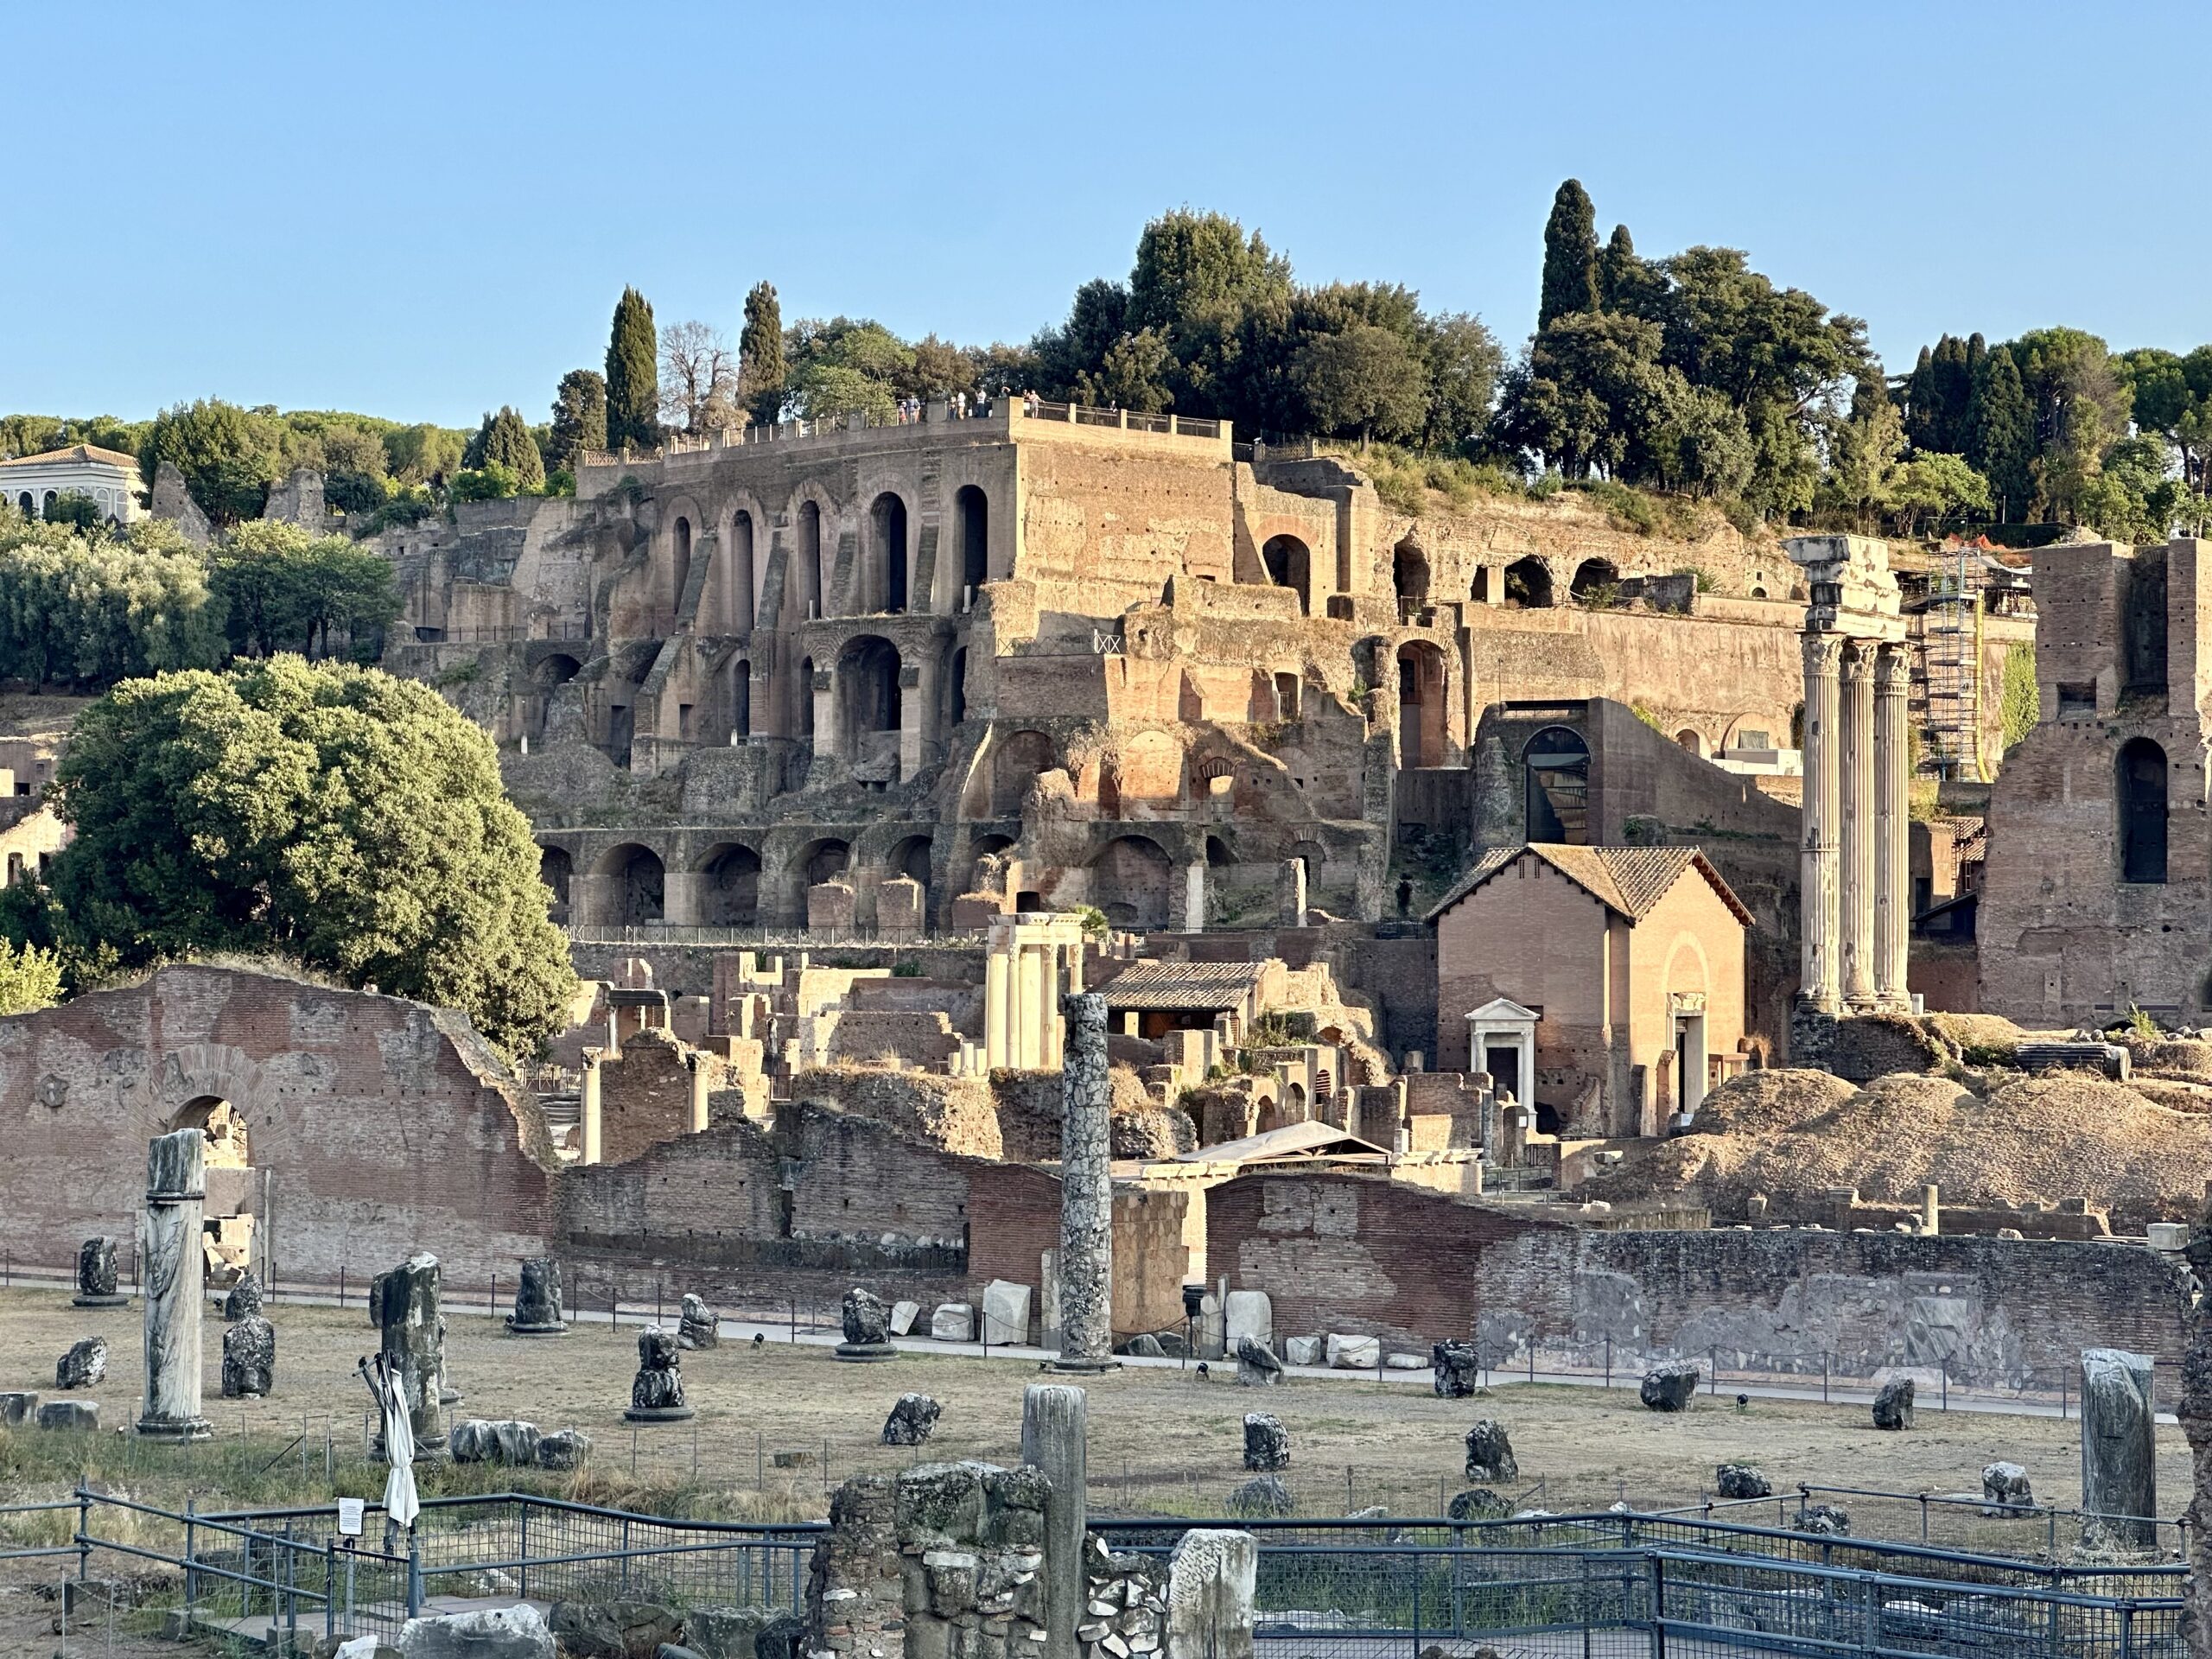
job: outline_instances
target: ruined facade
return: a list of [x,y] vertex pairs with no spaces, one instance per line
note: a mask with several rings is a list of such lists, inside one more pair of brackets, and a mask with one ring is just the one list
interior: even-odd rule
[[2212,690],[2212,542],[2183,539],[2136,549],[2101,543],[2047,547],[2036,554],[2037,724],[2008,760],[1990,801],[1988,854],[1978,912],[1982,1007],[2034,1025],[2108,1022],[2136,1006],[2169,1021],[2196,1023],[2212,1006],[2204,940],[2212,933],[2212,833],[2206,818],[2206,701]]

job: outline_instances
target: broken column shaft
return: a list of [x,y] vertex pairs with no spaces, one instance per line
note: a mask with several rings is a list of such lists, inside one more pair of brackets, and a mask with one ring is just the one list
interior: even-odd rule
[[1032,1384],[1025,1391],[1020,1446],[1022,1462],[1035,1466],[1050,1483],[1045,1516],[1045,1572],[1046,1579],[1046,1637],[1042,1659],[1079,1659],[1084,1648],[1076,1633],[1086,1615],[1086,1596],[1083,1555],[1087,1521],[1087,1401],[1083,1389],[1067,1385]]
[[149,1144],[144,1222],[144,1380],[138,1433],[172,1440],[205,1439],[212,1431],[200,1412],[203,1383],[201,1329],[205,1300],[203,1135],[196,1127],[156,1138]]
[[1063,1067],[1062,1179],[1059,1269],[1060,1351],[1056,1369],[1096,1371],[1112,1364],[1112,1213],[1109,1102],[1106,999],[1099,993],[1083,993],[1065,999],[1067,1035]]

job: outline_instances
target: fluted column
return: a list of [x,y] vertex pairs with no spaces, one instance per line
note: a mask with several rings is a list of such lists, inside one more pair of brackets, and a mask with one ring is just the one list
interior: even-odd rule
[[691,1129],[693,1133],[702,1133],[710,1127],[710,1081],[705,1052],[696,1052],[690,1057],[690,1083]]
[[985,992],[985,1064],[988,1070],[1001,1069],[1010,1065],[1008,1054],[1010,961],[997,929],[993,931],[987,948]]
[[581,1090],[579,1135],[581,1162],[586,1166],[597,1165],[602,1160],[602,1109],[601,1063],[603,1052],[587,1046],[582,1050],[583,1070]]
[[1801,875],[1801,998],[1822,1010],[1834,1013],[1839,1003],[1837,864],[1839,686],[1838,675],[1842,641],[1838,635],[1808,632],[1802,637],[1804,683]]
[[1875,773],[1875,812],[1873,897],[1873,992],[1878,1007],[1897,1010],[1909,1007],[1908,973],[1911,913],[1909,824],[1910,780],[1907,721],[1909,660],[1904,645],[1884,645],[1877,658],[1873,693],[1873,763]]
[[1873,672],[1877,644],[1872,640],[1851,639],[1845,645],[1841,662],[1840,750],[1840,898],[1839,906],[1841,991],[1847,1007],[1855,1012],[1870,1008],[1873,1002],[1873,888],[1876,844],[1873,738]]
[[1043,966],[1040,951],[1032,944],[1019,947],[1016,957],[1017,984],[1020,1006],[1016,1037],[1020,1057],[1016,1064],[1023,1070],[1037,1070],[1044,1064],[1045,992]]

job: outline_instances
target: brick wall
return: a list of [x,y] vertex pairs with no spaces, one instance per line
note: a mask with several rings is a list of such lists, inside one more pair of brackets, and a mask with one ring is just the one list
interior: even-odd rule
[[[1117,1337],[1183,1325],[1181,1292],[1188,1253],[1182,1236],[1190,1196],[1185,1192],[1116,1186],[1113,1195],[1112,1325]],[[1059,1245],[1061,1183],[1051,1172],[1015,1165],[979,1166],[971,1182],[969,1206],[973,1242],[969,1254],[970,1299],[979,1302],[984,1285],[995,1279],[1039,1287],[1042,1253]],[[1041,1337],[1041,1296],[1032,1299],[1033,1330]]]
[[229,968],[180,965],[126,988],[88,994],[55,1008],[0,1020],[0,1120],[10,1156],[0,1166],[0,1194],[16,1261],[59,1268],[73,1261],[80,1239],[98,1230],[130,1237],[143,1197],[146,1144],[207,1096],[228,1100],[245,1119],[254,1167],[271,1172],[266,1194],[278,1278],[334,1281],[343,1266],[355,1282],[421,1249],[439,1255],[450,1281],[477,1285],[545,1247],[554,1154],[534,1101],[506,1083],[499,1063],[461,1016],[394,998],[325,988],[275,975]]
[[2189,1297],[2180,1268],[2149,1251],[2104,1244],[1805,1231],[1596,1231],[1540,1217],[1465,1205],[1351,1175],[1249,1176],[1212,1189],[1207,1201],[1208,1272],[1271,1295],[1278,1333],[1363,1332],[1412,1346],[1474,1334],[1500,1365],[1529,1345],[1624,1356],[1719,1354],[1724,1365],[1794,1354],[1802,1370],[1818,1371],[1824,1353],[1838,1375],[1866,1375],[1881,1365],[1944,1365],[1961,1382],[2012,1383],[2075,1363],[2082,1347],[2115,1345],[2178,1363]]

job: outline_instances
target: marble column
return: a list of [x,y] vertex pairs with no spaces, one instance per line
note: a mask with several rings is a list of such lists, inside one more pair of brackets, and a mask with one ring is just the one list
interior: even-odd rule
[[1899,1012],[1909,1008],[1908,972],[1912,904],[1910,857],[1910,747],[1908,731],[1909,658],[1903,644],[1883,645],[1876,664],[1873,698],[1873,761],[1875,771],[1875,832],[1873,891],[1873,991],[1877,1007]]
[[1207,866],[1202,858],[1185,866],[1185,931],[1196,933],[1205,931],[1206,912]]
[[810,692],[813,708],[811,739],[813,752],[818,757],[835,758],[842,752],[837,723],[834,673],[830,670],[817,668],[815,671]]
[[1808,632],[1801,637],[1804,676],[1801,877],[1801,1000],[1827,1013],[1837,1012],[1839,986],[1837,922],[1838,729],[1840,709],[1838,675],[1842,641],[1835,634]]
[[690,1058],[690,1106],[691,1109],[690,1127],[693,1133],[702,1133],[708,1129],[710,1122],[709,1074],[707,1064],[708,1056],[703,1052],[694,1052]]
[[443,1327],[440,1314],[441,1269],[436,1255],[423,1252],[372,1281],[369,1313],[381,1332],[381,1351],[391,1373],[402,1379],[417,1456],[442,1450],[447,1443],[440,1408],[444,1381],[442,1353]]
[[1031,1384],[1025,1391],[1020,1446],[1022,1461],[1039,1469],[1047,1480],[1044,1545],[1047,1637],[1041,1659],[1078,1659],[1083,1649],[1076,1630],[1086,1619],[1084,1543],[1087,1522],[1087,1400],[1083,1389],[1064,1384]]
[[143,1227],[144,1379],[137,1433],[147,1437],[182,1440],[206,1439],[212,1432],[202,1414],[202,1323],[205,1304],[203,1134],[194,1127],[153,1139],[149,1144]]
[[1000,1069],[1008,1065],[1007,1039],[1009,1027],[1010,963],[995,929],[987,946],[985,993],[985,1065],[988,1069]]
[[1043,1052],[1042,1065],[1046,1070],[1058,1070],[1064,1065],[1065,1033],[1063,1020],[1059,1013],[1064,984],[1065,949],[1056,942],[1041,946],[1046,984],[1044,1002],[1046,1010],[1042,1030]]
[[594,1166],[602,1161],[601,1051],[587,1047],[582,1051],[584,1064],[580,1104],[581,1162]]
[[1043,1065],[1044,985],[1043,964],[1038,947],[1026,944],[1019,949],[1017,957],[1017,982],[1020,1007],[1016,1035],[1020,1058],[1018,1064],[1024,1069],[1037,1070]]
[[1854,1012],[1865,1012],[1873,1005],[1873,885],[1875,865],[1875,771],[1873,752],[1873,684],[1876,642],[1853,639],[1845,645],[1841,665],[1840,766],[1840,893],[1839,906],[1840,987],[1847,1007]]
[[1112,1366],[1112,1194],[1106,998],[1092,992],[1066,998],[1067,1050],[1062,1070],[1061,1206],[1058,1258],[1060,1346],[1055,1370],[1094,1371]]

